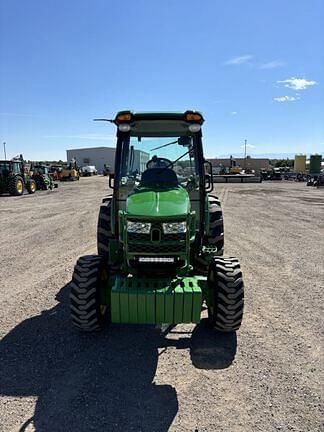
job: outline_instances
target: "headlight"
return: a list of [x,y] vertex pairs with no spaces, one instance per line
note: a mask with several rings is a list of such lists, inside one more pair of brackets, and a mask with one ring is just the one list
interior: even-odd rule
[[185,233],[186,231],[186,222],[174,222],[170,223],[163,223],[163,230],[165,234],[170,234]]
[[151,225],[151,223],[140,222],[136,222],[128,221],[127,224],[127,231],[131,233],[148,234],[150,233]]

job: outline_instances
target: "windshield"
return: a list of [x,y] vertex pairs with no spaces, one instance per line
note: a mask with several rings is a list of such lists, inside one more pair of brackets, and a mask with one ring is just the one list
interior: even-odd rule
[[123,155],[123,167],[121,171],[120,187],[127,187],[130,192],[135,186],[152,187],[157,184],[160,187],[171,187],[182,186],[190,190],[198,188],[198,177],[196,168],[195,155],[192,137],[182,137],[144,137],[140,138],[134,137],[130,137],[130,144],[128,153]]

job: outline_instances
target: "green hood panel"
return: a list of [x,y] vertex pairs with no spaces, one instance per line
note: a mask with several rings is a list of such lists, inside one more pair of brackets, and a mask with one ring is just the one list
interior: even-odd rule
[[128,215],[148,217],[159,217],[182,216],[187,215],[190,211],[190,200],[186,189],[179,187],[180,188],[158,191],[144,189],[136,192],[128,197],[126,207]]

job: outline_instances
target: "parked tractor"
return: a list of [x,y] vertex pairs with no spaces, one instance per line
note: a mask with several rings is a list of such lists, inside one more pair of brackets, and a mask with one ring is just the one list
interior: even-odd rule
[[[70,307],[72,322],[78,329],[85,331],[100,330],[107,323],[161,324],[200,323],[203,304],[207,305],[209,322],[216,329],[224,333],[239,330],[243,315],[243,278],[238,258],[223,256],[224,246],[223,215],[219,199],[211,193],[214,188],[211,165],[204,159],[201,128],[204,121],[202,114],[195,111],[187,111],[183,113],[136,113],[124,111],[118,113],[113,121],[117,128],[117,138],[114,174],[109,175],[109,184],[112,194],[104,198],[99,212],[97,236],[98,254],[82,256],[77,260],[71,284]],[[135,164],[135,151],[140,160],[148,162]]]
[[60,180],[62,169],[62,165],[51,165],[49,169],[49,176],[51,177],[53,181],[57,181]]
[[52,178],[49,174],[49,170],[47,166],[46,165],[38,164],[33,164],[31,168],[32,174],[32,178],[35,180],[37,187],[38,190],[46,190],[50,189],[52,190],[53,188],[59,186],[55,183],[54,183]]
[[0,160],[0,194],[7,193],[14,196],[19,196],[23,194],[25,189],[31,194],[35,193],[36,189],[36,182],[30,177],[28,173],[24,162],[22,156],[20,158],[16,158],[9,161],[7,160]]
[[79,180],[80,176],[79,173],[79,169],[76,163],[77,162],[71,162],[67,167],[63,167],[63,168],[60,174],[60,180],[63,181],[72,181]]

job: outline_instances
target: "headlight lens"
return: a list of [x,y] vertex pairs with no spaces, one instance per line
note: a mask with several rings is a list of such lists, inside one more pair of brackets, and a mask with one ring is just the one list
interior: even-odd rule
[[128,221],[127,224],[127,231],[131,233],[148,234],[150,233],[151,225],[151,223],[142,222],[138,222]]
[[165,234],[170,234],[185,233],[187,229],[186,224],[186,222],[173,222],[171,223],[163,223],[163,230]]

